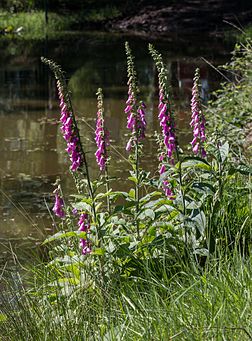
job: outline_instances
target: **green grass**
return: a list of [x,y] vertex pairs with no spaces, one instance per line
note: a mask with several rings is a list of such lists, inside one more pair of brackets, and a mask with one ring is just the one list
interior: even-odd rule
[[5,12],[0,12],[0,17],[1,29],[6,29],[10,31],[14,31],[19,28],[23,26],[23,30],[21,32],[20,37],[24,39],[39,39],[44,38],[46,33],[51,36],[58,32],[70,29],[71,25],[76,21],[76,18],[72,16],[67,16],[59,15],[55,13],[48,13],[48,25],[46,25],[45,20],[45,14],[41,11],[36,11],[28,13],[23,12],[12,14]]
[[58,282],[58,299],[53,303],[48,297],[49,285],[45,282],[37,283],[30,294],[26,291],[22,298],[22,290],[12,293],[14,306],[9,303],[2,309],[2,323],[0,320],[0,331],[3,339],[14,340],[136,340],[186,340],[190,341],[211,340],[250,340],[252,333],[252,314],[251,310],[252,300],[252,278],[251,259],[245,260],[235,252],[227,258],[222,255],[217,259],[213,259],[204,270],[198,271],[186,265],[183,270],[170,278],[164,275],[161,279],[157,279],[146,264],[146,276],[142,278],[131,278],[116,285],[112,285],[104,291],[93,282],[84,281],[73,294],[63,297],[60,293],[63,287]]

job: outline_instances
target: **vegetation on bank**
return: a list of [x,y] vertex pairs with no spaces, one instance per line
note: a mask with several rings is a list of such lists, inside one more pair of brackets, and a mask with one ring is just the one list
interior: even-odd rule
[[52,37],[62,31],[70,29],[73,24],[77,19],[73,16],[68,17],[54,13],[48,13],[48,24],[46,24],[45,15],[42,11],[37,11],[35,12],[25,12],[15,13],[11,14],[7,12],[0,12],[0,21],[1,25],[0,30],[3,33],[1,34],[9,37],[13,37],[25,39],[29,40],[44,39],[46,35]]
[[0,11],[0,36],[3,35],[10,37],[19,37],[23,39],[29,40],[44,39],[45,37],[52,38],[60,34],[64,34],[65,31],[75,30],[81,28],[84,26],[94,28],[99,27],[100,24],[107,20],[112,19],[120,15],[119,10],[114,7],[106,6],[99,9],[91,9],[87,11],[78,13],[64,13],[48,12],[46,21],[45,11],[38,11],[12,13],[5,11]]
[[205,112],[200,101],[200,82],[198,70],[195,75],[192,99],[192,144],[182,151],[176,135],[175,116],[170,95],[166,68],[161,55],[150,45],[149,50],[157,68],[159,105],[157,109],[160,122],[160,130],[157,134],[158,149],[156,173],[152,174],[142,169],[141,160],[144,156],[143,142],[147,125],[145,114],[146,109],[141,97],[132,53],[127,43],[126,50],[128,73],[128,97],[125,107],[129,137],[126,148],[128,155],[130,191],[117,191],[117,180],[109,176],[109,134],[106,128],[106,115],[102,90],[98,89],[97,95],[98,105],[95,138],[97,145],[96,159],[101,173],[100,179],[92,179],[86,157],[85,146],[81,144],[81,135],[72,108],[70,96],[62,69],[51,60],[43,59],[55,75],[60,99],[60,117],[61,129],[70,163],[70,171],[76,183],[76,193],[66,198],[58,180],[55,186],[54,222],[57,230],[43,242],[47,252],[47,259],[28,272],[28,280],[18,279],[12,289],[5,288],[1,294],[0,333],[11,340],[169,340],[210,340],[250,340],[252,336],[251,315],[251,293],[252,289],[251,248],[252,196],[250,151],[246,131],[251,119],[251,83],[252,48],[249,43],[237,46],[232,60],[223,70],[227,79]]

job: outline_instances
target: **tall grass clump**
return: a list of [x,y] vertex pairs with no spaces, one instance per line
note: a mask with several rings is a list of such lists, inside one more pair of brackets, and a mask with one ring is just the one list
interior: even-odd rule
[[[27,280],[21,279],[17,290],[7,281],[3,291],[0,318],[0,330],[4,338],[23,340],[170,340],[174,339],[185,340],[248,340],[252,339],[251,316],[251,252],[251,165],[247,151],[242,149],[238,136],[234,137],[232,129],[228,135],[221,125],[215,125],[209,114],[210,110],[216,111],[216,119],[221,118],[227,128],[233,126],[233,119],[226,111],[226,119],[220,108],[225,108],[226,94],[232,96],[231,88],[243,92],[246,88],[235,83],[223,85],[222,90],[206,113],[200,99],[200,71],[196,70],[192,91],[191,114],[192,142],[183,151],[179,146],[175,115],[170,94],[165,65],[159,52],[150,44],[149,51],[157,70],[159,104],[157,108],[160,130],[157,134],[158,152],[156,157],[157,171],[153,174],[143,169],[144,144],[147,134],[146,106],[141,97],[132,50],[127,42],[125,46],[127,63],[128,93],[125,105],[125,121],[130,135],[125,147],[129,163],[129,191],[117,191],[117,180],[109,175],[110,149],[109,133],[106,128],[107,120],[102,89],[97,89],[97,117],[94,137],[97,147],[95,156],[100,174],[99,179],[93,179],[87,162],[86,151],[71,102],[70,96],[64,74],[59,65],[49,59],[41,58],[55,75],[59,98],[61,131],[69,159],[69,171],[76,183],[76,192],[67,198],[58,178],[55,187],[55,203],[52,210],[56,217],[55,232],[42,243],[47,252],[47,261],[30,270]],[[240,79],[250,86],[250,75],[240,67]],[[245,69],[252,52],[248,45],[244,52]],[[238,62],[234,57],[229,67]],[[242,121],[242,116],[238,113],[241,124],[248,124]],[[244,60],[240,55],[239,64]]]
[[0,30],[10,34],[18,32],[20,33],[14,37],[19,37],[23,39],[28,40],[44,39],[45,35],[53,37],[60,32],[68,30],[75,24],[77,20],[77,16],[66,16],[55,13],[48,13],[48,24],[45,20],[45,15],[43,11],[22,12],[14,13],[10,14],[10,12],[0,11]]

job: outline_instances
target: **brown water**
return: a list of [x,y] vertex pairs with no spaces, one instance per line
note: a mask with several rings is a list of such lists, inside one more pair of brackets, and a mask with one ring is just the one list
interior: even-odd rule
[[[146,156],[143,162],[147,169],[155,170],[157,165],[155,144],[151,136],[158,127],[156,106],[157,96],[157,76],[152,60],[148,54],[146,38],[98,33],[65,34],[64,39],[49,41],[16,41],[0,40],[1,53],[0,58],[0,210],[1,217],[0,228],[1,257],[5,259],[10,249],[28,244],[32,241],[33,245],[37,239],[43,238],[43,234],[51,230],[52,222],[47,208],[52,206],[52,196],[53,184],[58,176],[62,179],[63,190],[67,193],[72,190],[72,181],[68,173],[68,160],[64,150],[65,146],[59,130],[58,118],[59,114],[55,83],[49,70],[39,62],[41,54],[50,58],[61,64],[66,73],[73,95],[73,104],[76,109],[84,144],[89,152],[89,158],[92,176],[99,175],[93,154],[95,150],[93,129],[95,121],[96,105],[95,91],[99,86],[104,88],[107,125],[111,133],[112,144],[110,173],[120,176],[126,172],[127,166],[125,147],[127,139],[126,118],[123,110],[127,93],[126,82],[126,70],[124,50],[124,41],[128,39],[136,57],[136,64],[143,99],[147,105],[148,138],[145,144]],[[165,40],[152,42],[163,54],[169,73],[169,77],[174,100],[174,108],[177,118],[177,126],[182,144],[190,140],[191,136],[188,128],[190,95],[194,70],[196,66],[200,66],[203,81],[204,95],[206,101],[210,91],[218,85],[220,78],[214,70],[199,58],[203,56],[216,66],[228,60],[232,45],[213,38],[199,37],[186,38],[170,37]],[[119,188],[123,182],[119,181],[115,185]]]

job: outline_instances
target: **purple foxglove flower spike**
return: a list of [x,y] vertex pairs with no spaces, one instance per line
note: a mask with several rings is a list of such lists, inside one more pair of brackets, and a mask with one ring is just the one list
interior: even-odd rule
[[[174,119],[170,111],[168,102],[165,98],[169,95],[166,93],[166,89],[162,87],[162,82],[159,81],[159,88],[160,86],[159,95],[159,106],[158,104],[159,113],[158,117],[160,121],[160,124],[162,131],[163,144],[165,151],[163,151],[159,157],[159,160],[162,162],[165,160],[171,164],[175,163],[174,162],[174,156],[173,156],[176,151],[177,146],[176,145],[175,126]],[[165,194],[169,199],[174,199],[174,197],[171,186],[168,180],[163,180],[162,186]],[[167,170],[164,163],[162,163],[159,171],[161,175]],[[162,75],[159,76],[162,77]]]
[[[79,229],[77,230],[84,232],[86,232],[88,237],[89,233],[90,235],[90,223],[88,214],[84,213],[83,212],[80,216],[78,223]],[[81,250],[83,255],[90,254],[91,252],[91,244],[87,237],[87,238],[86,239],[82,238],[80,238],[80,244]]]
[[195,155],[201,155],[202,157],[206,157],[206,152],[203,145],[206,139],[205,132],[205,118],[201,110],[201,106],[199,92],[199,80],[200,76],[199,73],[199,69],[196,69],[192,91],[191,108],[191,120],[190,124],[193,129],[193,139],[191,143],[192,147],[192,150]]
[[[165,66],[163,62],[162,56],[156,51],[152,45],[149,45],[149,50],[153,58],[156,65],[158,71],[159,87],[159,100],[158,109],[159,113],[158,116],[162,133],[162,141],[160,141],[160,147],[159,160],[161,163],[159,171],[161,175],[169,170],[166,164],[174,164],[174,157],[177,152],[177,144],[175,130],[175,123],[174,116],[171,110],[169,100],[169,93],[167,83],[167,71]],[[163,190],[168,198],[174,199],[172,187],[167,179],[164,179],[162,183]]]
[[71,163],[71,169],[72,171],[76,171],[82,166],[83,162],[83,158],[80,145],[80,142],[77,136],[75,127],[73,123],[72,113],[69,112],[62,91],[61,86],[59,81],[57,81],[57,85],[60,102],[61,116],[60,115],[61,127],[61,131],[66,142],[67,142],[67,146],[66,150],[69,156]]
[[131,131],[131,135],[128,142],[125,149],[129,152],[134,145],[139,142],[145,138],[146,123],[145,114],[146,105],[142,101],[138,101],[137,95],[139,91],[137,84],[136,73],[134,66],[134,60],[128,42],[125,44],[127,59],[128,83],[127,81],[128,89],[128,97],[126,101],[126,106],[124,111],[127,115],[127,128]]

